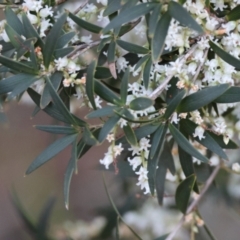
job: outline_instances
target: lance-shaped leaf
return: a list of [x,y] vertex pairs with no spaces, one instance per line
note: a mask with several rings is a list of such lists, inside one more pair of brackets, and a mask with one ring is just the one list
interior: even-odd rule
[[193,156],[202,161],[203,162],[208,162],[208,159],[195,149],[184,136],[176,127],[171,124],[169,124],[169,129],[173,137],[179,146],[192,156]]
[[207,87],[202,90],[201,90],[186,97],[182,100],[177,109],[179,113],[180,112],[188,112],[196,110],[212,102],[217,98],[223,94],[225,92],[226,92],[229,87],[229,85],[227,84],[222,84],[217,86],[211,87]]
[[78,134],[74,134],[65,136],[64,137],[57,140],[49,146],[36,158],[34,160],[27,170],[25,174],[29,174],[45,163],[52,158],[57,154],[60,152],[73,142],[77,138]]
[[27,39],[29,38],[36,37],[38,40],[38,42],[41,48],[43,49],[44,45],[44,43],[40,36],[34,27],[29,20],[25,13],[23,11],[22,16],[22,20],[25,32],[26,35],[25,35]]
[[164,235],[154,239],[155,240],[166,240],[169,235],[170,234],[166,234]]
[[209,41],[209,44],[210,46],[217,55],[222,59],[229,64],[233,66],[238,70],[240,70],[240,60],[236,58],[228,53],[211,41]]
[[56,49],[64,48],[71,40],[76,34],[74,31],[73,32],[69,32],[64,34],[57,40]]
[[109,2],[108,3],[108,4],[103,13],[103,16],[107,16],[112,14],[117,11],[122,7],[121,0],[117,0]]
[[107,57],[109,69],[113,77],[116,79],[117,77],[115,62],[115,54],[116,42],[113,40],[112,40],[109,45],[108,50]]
[[144,67],[143,74],[143,80],[144,86],[147,90],[148,88],[148,87],[150,79],[150,74],[152,66],[152,60],[149,56],[149,58],[146,63]]
[[183,90],[180,91],[171,101],[168,105],[166,111],[164,115],[164,118],[167,119],[171,116],[176,109],[184,95],[185,95],[186,92],[184,88]]
[[[33,57],[35,55],[34,50],[34,48],[32,46],[36,43],[37,39],[35,38],[31,38],[29,39],[25,40],[27,41],[22,41],[20,46],[18,47],[16,51],[17,51],[17,59],[18,59],[22,56],[26,54],[28,52],[30,52],[31,61]],[[34,61],[33,63],[31,62],[31,64],[34,68],[35,69],[37,70],[38,67],[37,64],[36,58],[32,60]]]
[[5,30],[8,36],[10,41],[15,48],[20,48],[23,41],[23,39],[21,37],[10,25],[6,24],[5,26]]
[[144,64],[150,57],[149,55],[146,55],[141,58],[139,60],[136,64],[135,68],[133,69],[136,70]]
[[25,31],[23,25],[20,20],[16,14],[11,8],[7,6],[5,10],[5,15],[7,23],[21,36],[21,35],[25,36]]
[[91,32],[96,33],[97,33],[97,34],[101,32],[102,28],[96,25],[90,23],[82,19],[71,13],[69,13],[69,17],[79,26]]
[[133,28],[141,22],[141,17],[137,19],[137,20],[126,24],[121,27],[118,35],[120,37],[132,30]]
[[176,191],[175,199],[176,201],[176,205],[179,210],[184,214],[185,214],[187,210],[188,204],[191,194],[191,192],[195,183],[196,180],[196,176],[193,174],[188,177],[180,183]]
[[111,73],[109,69],[110,68],[102,67],[96,67],[96,69],[95,73],[94,78],[99,79],[107,79],[112,77]]
[[[154,145],[154,156],[153,154],[153,150],[149,155],[147,164],[148,174],[148,181],[151,193],[154,197],[155,189],[156,172],[160,156],[161,150],[162,152],[162,147],[164,142],[165,136],[167,129],[168,125],[166,123],[165,125],[161,125],[158,129],[154,134],[152,141],[152,145]],[[153,156],[151,159],[151,155]]]
[[158,129],[159,125],[147,124],[145,125],[144,125],[140,127],[135,130],[135,134],[138,140],[140,140],[140,139],[152,134],[153,133]]
[[94,77],[96,66],[96,61],[92,61],[90,65],[89,65],[87,69],[86,84],[86,93],[91,104],[94,109],[96,109],[96,105],[94,95]]
[[117,16],[103,29],[102,33],[107,33],[109,30],[114,29],[121,26],[123,24],[131,21],[146,14],[152,10],[153,8],[157,6],[157,4],[153,3],[143,3],[136,6],[131,7],[123,11]]
[[61,33],[64,22],[65,23],[67,16],[66,12],[59,17],[57,21],[53,26],[46,38],[45,43],[43,50],[43,58],[45,67],[48,68],[53,58],[53,54],[56,48],[57,43],[57,39],[58,39]]
[[46,85],[47,83],[49,87],[48,89],[50,94],[52,98],[53,103],[55,104],[57,109],[59,110],[66,120],[67,121],[72,124],[76,124],[76,121],[71,114],[63,102],[54,88],[51,82],[47,76],[46,81]]
[[114,110],[117,110],[118,107],[114,106],[107,106],[100,109],[96,109],[98,110],[93,111],[86,116],[87,119],[96,118],[104,117],[106,116],[110,116],[114,114]]
[[33,42],[33,39],[30,44],[30,60],[33,67],[33,68],[37,70],[39,67],[38,62],[35,51],[34,46],[35,42],[35,38]]
[[100,143],[104,141],[105,140],[107,136],[116,125],[120,119],[120,116],[116,115],[115,115],[110,118],[105,123],[101,129],[99,134],[98,139]]
[[123,127],[124,135],[125,133],[126,138],[130,145],[135,146],[137,146],[137,139],[134,132],[129,123],[127,123],[127,125]]
[[73,173],[75,169],[76,162],[78,157],[77,156],[77,139],[75,138],[72,145],[71,157],[67,166],[67,168],[64,177],[64,200],[66,209],[69,209],[69,196],[70,184],[72,177]]
[[87,127],[86,126],[83,132],[83,140],[87,145],[91,145],[92,146],[98,144],[98,141],[91,130]]
[[[226,160],[228,160],[228,158],[226,154],[219,145],[211,136],[207,131],[204,132],[204,136],[205,138],[200,139],[197,137],[193,139],[195,140],[210,150],[218,155],[222,158]],[[195,130],[198,126],[198,125],[191,121],[187,119],[183,120],[181,120],[181,127],[188,135],[192,136]]]
[[152,38],[155,31],[156,26],[161,16],[161,9],[162,5],[160,4],[158,4],[158,6],[154,8],[151,15],[149,19],[148,28],[148,35],[151,39]]
[[203,29],[201,27],[190,14],[183,6],[176,2],[171,1],[168,6],[168,10],[169,14],[183,25],[193,29],[194,30],[200,33],[203,33]]
[[23,73],[31,74],[35,75],[38,74],[38,71],[35,69],[24,64],[20,62],[14,61],[12,59],[5,57],[1,55],[0,56],[0,63],[5,66],[20,73],[22,72]]
[[120,47],[129,52],[140,54],[146,54],[150,51],[148,49],[138,45],[128,42],[121,40],[117,40],[117,43]]
[[74,52],[74,47],[67,47],[65,48],[57,49],[54,51],[54,55],[56,59],[59,58],[65,57],[66,56],[72,52],[73,50]]
[[157,23],[153,36],[151,50],[152,48],[152,59],[154,63],[158,62],[159,59],[163,51],[165,45],[165,41],[168,31],[169,26],[171,21],[171,17],[168,12],[165,12]]
[[39,77],[33,76],[31,78],[27,78],[15,85],[15,86],[11,92],[8,96],[6,100],[11,100],[15,97],[22,93],[31,85],[36,81],[40,78]]
[[225,92],[224,92],[221,96],[214,100],[214,102],[219,103],[231,103],[240,102],[240,87],[231,87]]
[[115,104],[121,104],[121,100],[119,98],[115,93],[102,83],[99,81],[95,81],[94,87],[95,93],[101,97],[103,99],[108,102]]
[[[42,94],[41,97],[40,105],[41,109],[44,109],[50,102],[52,98],[50,93],[49,91],[49,87],[51,87],[47,84],[46,83]],[[57,71],[52,74],[54,75],[51,75],[50,80],[52,84],[55,91],[58,91],[60,85],[62,80],[62,76],[63,76],[62,72]]]
[[24,74],[26,73],[21,73],[7,78],[0,81],[0,95],[8,93],[13,91],[13,90],[16,86],[17,85],[22,82],[26,80],[27,79],[35,77],[33,76],[35,75]]
[[35,128],[39,130],[55,134],[68,134],[66,135],[74,134],[78,132],[75,127],[69,126],[52,125],[36,125]]
[[237,5],[236,7],[229,12],[226,16],[227,20],[230,21],[235,21],[240,19],[240,5]]
[[120,94],[121,92],[121,100],[124,105],[126,102],[128,91],[129,74],[129,69],[128,67],[124,74],[122,78],[121,85]]
[[148,108],[154,104],[152,103],[154,103],[152,99],[144,97],[139,97],[135,99],[130,102],[129,107],[130,109],[138,111],[139,110],[143,110]]

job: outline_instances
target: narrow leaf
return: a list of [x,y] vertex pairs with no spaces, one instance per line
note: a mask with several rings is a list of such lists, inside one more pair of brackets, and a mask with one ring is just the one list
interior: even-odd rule
[[152,60],[153,59],[149,58],[146,63],[144,67],[143,74],[143,80],[144,86],[147,90],[148,89],[150,78],[150,74],[152,66]]
[[25,174],[29,174],[45,163],[52,158],[57,154],[67,147],[69,145],[76,139],[78,134],[74,134],[65,136],[64,137],[57,140],[49,146],[36,158],[34,160],[27,170]]
[[172,135],[179,146],[192,156],[193,156],[202,161],[203,162],[208,162],[208,159],[195,149],[184,136],[178,129],[171,124],[169,124],[169,129]]
[[129,69],[128,67],[124,74],[122,78],[121,85],[120,94],[121,92],[121,100],[124,105],[126,102],[128,91],[129,74]]
[[57,49],[54,51],[54,55],[56,59],[64,57],[71,53],[74,49],[74,47],[67,47],[65,48]]
[[99,79],[107,79],[112,77],[111,72],[110,73],[109,68],[103,67],[96,67],[96,69],[95,73],[94,78]]
[[188,177],[180,183],[176,191],[176,192],[175,198],[177,207],[183,214],[185,214],[187,210],[188,204],[194,184],[196,180],[196,176],[194,174]]
[[165,41],[168,31],[169,26],[171,21],[171,17],[168,12],[167,12],[162,15],[155,28],[154,34],[153,36],[151,50],[152,48],[152,59],[154,63],[158,62],[161,55],[163,51],[165,45]]
[[240,5],[237,5],[236,7],[229,12],[226,16],[227,20],[230,21],[235,21],[240,19]]
[[39,130],[51,133],[58,134],[68,134],[66,135],[72,134],[76,134],[78,132],[74,127],[70,126],[51,125],[36,125],[35,128]]
[[108,2],[108,4],[103,13],[103,16],[107,16],[112,14],[117,11],[122,7],[121,0],[113,0],[115,1]]
[[117,16],[103,29],[102,33],[107,33],[109,30],[114,29],[121,26],[123,24],[131,21],[146,14],[152,10],[153,8],[157,6],[157,4],[153,3],[143,3],[136,6],[131,7],[123,11]]
[[169,14],[183,25],[193,29],[194,30],[200,33],[203,33],[203,29],[201,27],[190,14],[183,6],[176,2],[171,1],[168,6],[168,8]]
[[87,145],[91,145],[91,146],[95,145],[99,143],[98,141],[93,134],[93,132],[87,127],[86,126],[83,132],[83,140]]
[[96,33],[97,33],[97,34],[101,32],[102,28],[96,25],[90,23],[84,20],[79,18],[73,14],[71,13],[69,13],[69,17],[79,26],[91,32]]
[[96,61],[92,61],[90,65],[89,65],[87,69],[86,84],[86,93],[91,104],[94,109],[96,110],[97,107],[96,106],[94,95],[94,78],[96,66]]
[[15,48],[20,48],[23,41],[23,39],[21,37],[10,25],[6,24],[5,25],[5,30],[8,36],[10,41]]
[[53,54],[56,48],[57,43],[57,39],[58,39],[61,33],[64,22],[65,23],[67,16],[66,12],[59,17],[57,21],[53,26],[46,38],[45,43],[45,45],[43,51],[43,58],[45,67],[48,68],[53,58]]
[[162,5],[160,4],[158,4],[158,6],[154,8],[151,15],[149,19],[148,28],[148,35],[151,39],[152,38],[155,31],[156,26],[161,16],[161,9]]
[[134,70],[136,70],[142,66],[149,58],[149,55],[146,55],[141,58],[139,60],[136,64]]
[[216,99],[215,98],[214,102],[219,103],[231,103],[240,102],[240,87],[231,87],[220,96]]
[[113,39],[109,44],[107,57],[109,69],[113,77],[116,79],[117,77],[115,62],[115,53],[116,43]]
[[126,138],[130,145],[135,146],[137,146],[137,139],[134,132],[129,123],[127,123],[127,125],[123,127],[123,130],[125,134]]
[[106,116],[110,116],[114,114],[114,110],[118,108],[115,106],[107,106],[105,107],[104,107],[100,109],[98,109],[90,113],[86,116],[87,119],[96,118],[104,117]]
[[198,109],[212,102],[217,98],[223,94],[225,92],[226,92],[229,87],[229,85],[227,84],[222,84],[217,86],[211,87],[207,87],[202,90],[201,90],[186,97],[182,100],[177,109],[179,113],[180,112],[190,112]]
[[211,41],[209,41],[209,44],[210,46],[217,55],[223,60],[229,64],[233,66],[238,70],[240,70],[240,60],[236,58],[228,53]]
[[122,48],[127,51],[130,52],[138,54],[146,54],[150,51],[148,49],[138,45],[128,42],[121,40],[117,40],[117,44]]
[[76,34],[73,30],[72,32],[69,32],[64,34],[60,37],[59,38],[57,41],[56,45],[56,49],[64,48],[71,40]]
[[149,98],[143,97],[139,97],[131,101],[129,105],[130,109],[138,111],[139,110],[143,110],[148,108],[153,105],[153,100]]

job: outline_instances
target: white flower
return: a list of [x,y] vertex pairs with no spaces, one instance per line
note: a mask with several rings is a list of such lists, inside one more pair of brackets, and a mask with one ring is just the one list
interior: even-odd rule
[[99,19],[96,21],[101,22],[102,22],[103,25],[105,25],[109,23],[109,20],[107,16],[103,16],[104,8],[103,11],[102,9],[97,17]]
[[52,7],[50,7],[46,5],[45,7],[40,10],[39,15],[43,18],[47,18],[45,17],[51,16],[52,18],[53,14]]
[[92,43],[93,39],[92,41],[92,35],[91,34],[88,36],[83,36],[81,37],[81,41],[87,43],[88,44]]
[[148,151],[148,147],[149,148],[152,146],[149,144],[150,140],[146,138],[142,138],[139,143],[140,145],[140,149],[143,150]]
[[100,163],[106,166],[104,167],[107,169],[109,169],[109,165],[113,162],[113,158],[112,154],[106,153],[105,154],[105,155],[103,159],[100,159]]
[[71,78],[67,78],[63,80],[63,83],[64,87],[69,87],[71,85],[72,81],[72,79]]
[[10,42],[10,40],[5,30],[1,33],[1,35],[2,39],[6,42]]
[[42,37],[46,36],[45,33],[46,30],[51,26],[53,25],[50,23],[50,19],[44,19],[41,21],[40,28],[40,36]]
[[141,148],[138,146],[130,146],[132,147],[127,149],[130,151],[132,151],[132,156],[136,155],[134,154],[139,155],[141,151]]
[[232,165],[232,170],[236,172],[240,172],[240,167],[239,163],[235,163],[233,164]]
[[213,127],[215,132],[222,134],[224,133],[226,128],[226,123],[225,125],[224,119],[216,119],[215,122],[215,126]]
[[56,64],[57,70],[61,70],[68,65],[68,60],[65,56],[64,58],[59,58],[56,60],[54,60],[55,64]]
[[38,0],[24,0],[24,3],[21,5],[25,8],[24,9],[31,11],[34,11],[39,12],[39,11],[42,7],[42,2],[43,4],[42,0],[36,1]]
[[131,159],[132,158],[128,157],[128,161],[130,164],[130,166],[132,166],[134,171],[135,171],[137,167],[141,165],[142,161],[142,158],[139,156],[135,156],[135,157]]
[[209,164],[212,166],[217,166],[219,163],[219,157],[215,155],[213,155],[209,160]]
[[38,17],[36,15],[28,13],[30,12],[28,10],[27,15],[28,19],[30,20],[31,24],[37,24],[38,22]]
[[101,3],[102,5],[107,6],[107,2],[109,1],[105,0],[97,0],[97,3]]
[[139,171],[135,173],[140,176],[138,178],[138,183],[135,185],[140,185],[141,189],[144,189],[145,187],[145,191],[144,194],[150,193],[150,187],[149,189],[148,179],[147,175],[148,173],[147,169],[143,167],[141,167]]
[[205,138],[205,136],[203,135],[205,131],[204,128],[200,127],[202,126],[197,126],[199,127],[196,127],[195,132],[193,134],[194,137],[198,137],[200,141],[201,140]]
[[102,102],[102,101],[98,95],[96,98],[95,96],[95,103],[97,108],[102,108],[101,104]]
[[[75,73],[75,72],[80,70],[80,66],[78,65],[74,62],[70,60],[69,62],[67,59],[68,62],[66,67],[67,67],[69,73],[72,74],[70,73]],[[68,58],[64,58],[66,59]],[[65,60],[63,60],[65,61],[67,61]]]
[[125,149],[123,148],[122,147],[122,143],[118,144],[120,145],[115,145],[113,148],[114,157],[115,157],[121,154],[121,152]]
[[106,139],[107,139],[109,143],[115,140],[115,138],[114,134],[108,134]]
[[172,175],[172,173],[168,170],[166,174],[166,179],[172,182],[175,182],[177,178],[175,177],[177,176]]
[[171,119],[171,123],[173,123],[178,124],[178,123],[180,119],[179,120],[178,116],[176,112],[174,112]]
[[92,4],[87,4],[83,10],[85,11],[83,12],[90,13],[95,13],[97,11],[97,7],[93,4],[91,3]]
[[117,70],[118,68],[118,73],[119,73],[123,70],[124,72],[125,69],[125,67],[126,69],[128,65],[126,65],[130,62],[126,61],[127,60],[123,57],[119,57],[116,62]]

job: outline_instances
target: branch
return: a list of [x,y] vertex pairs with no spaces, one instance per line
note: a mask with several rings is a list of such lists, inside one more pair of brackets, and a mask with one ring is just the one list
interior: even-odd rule
[[[221,167],[221,164],[217,165],[214,170],[211,174],[201,192],[199,196],[191,203],[186,212],[186,216],[187,215],[193,211],[198,204],[199,202],[202,198],[211,185],[216,176],[219,171]],[[173,231],[166,239],[167,240],[172,240],[180,228],[181,228],[185,221],[185,214],[181,219],[178,224]]]
[[[153,100],[155,100],[161,93],[165,88],[168,83],[172,78],[175,75],[173,74],[170,75],[152,92],[149,97]],[[186,53],[187,54],[182,56],[181,55],[180,60],[185,61],[186,61],[189,56],[191,56],[196,49],[198,45],[196,44],[194,45],[190,48],[190,50]]]

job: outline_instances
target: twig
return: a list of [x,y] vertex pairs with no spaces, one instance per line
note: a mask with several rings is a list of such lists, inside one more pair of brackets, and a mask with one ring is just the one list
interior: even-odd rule
[[73,59],[75,58],[84,52],[93,47],[97,45],[102,41],[100,40],[96,40],[98,41],[95,41],[89,44],[82,44],[78,46],[70,53],[65,57],[67,57]]
[[[172,78],[175,75],[173,74],[170,75],[165,79],[163,83],[162,83],[151,93],[149,97],[153,100],[155,100],[161,93],[164,89],[168,83]],[[189,51],[184,55],[179,58],[180,60],[185,61],[186,61],[189,56],[191,56],[197,47],[198,45],[196,44],[194,45],[193,45]]]
[[89,0],[85,0],[73,13],[76,14],[82,9],[85,7]]
[[[221,167],[221,164],[220,164],[216,166],[214,170],[211,174],[201,192],[199,196],[191,203],[186,212],[186,216],[187,215],[193,211],[198,204],[199,202],[202,198],[211,185],[216,176],[219,171]],[[185,214],[181,219],[178,224],[173,231],[166,239],[167,240],[172,240],[173,238],[176,234],[180,228],[181,228],[185,221]]]

